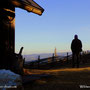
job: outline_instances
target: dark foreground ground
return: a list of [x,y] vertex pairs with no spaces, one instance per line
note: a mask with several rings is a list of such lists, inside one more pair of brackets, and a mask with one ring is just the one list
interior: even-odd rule
[[42,77],[28,83],[23,85],[25,90],[77,90],[86,89],[84,90],[90,89],[90,63],[88,63],[80,65],[80,68],[63,67],[61,68],[54,68],[47,70],[30,69],[27,69],[26,72],[27,73],[31,75],[46,75],[46,77]]
[[23,84],[25,90],[79,90],[83,89],[88,90],[90,89],[90,54],[86,54],[88,55],[83,55],[81,59],[80,66],[80,68],[72,68],[71,62],[70,59],[68,64],[65,62],[60,63],[58,64],[54,63],[54,67],[52,67],[48,69],[47,70],[48,66],[49,65],[43,66],[46,68],[42,69],[41,68],[37,69],[24,69],[25,73],[30,75],[31,77],[28,79],[31,80],[31,81],[25,84]]

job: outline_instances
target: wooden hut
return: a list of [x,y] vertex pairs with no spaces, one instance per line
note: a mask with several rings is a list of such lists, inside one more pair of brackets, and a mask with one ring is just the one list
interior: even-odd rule
[[13,58],[17,57],[15,55],[15,8],[21,8],[28,11],[28,12],[32,12],[39,15],[43,15],[42,14],[44,10],[43,8],[38,5],[35,1],[31,0],[0,0],[0,68],[8,68],[6,69],[10,68],[10,66],[14,65],[12,64],[13,62]]

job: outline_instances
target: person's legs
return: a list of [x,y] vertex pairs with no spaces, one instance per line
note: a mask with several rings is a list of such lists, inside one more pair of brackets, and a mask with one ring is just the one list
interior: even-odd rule
[[76,67],[75,66],[75,53],[72,53],[72,68]]
[[79,53],[76,54],[77,60],[76,59],[77,67],[78,69],[79,67]]

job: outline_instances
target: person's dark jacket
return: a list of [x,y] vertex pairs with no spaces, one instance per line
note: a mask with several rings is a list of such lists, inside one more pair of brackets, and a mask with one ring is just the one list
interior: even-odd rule
[[71,49],[73,53],[78,53],[82,51],[82,42],[78,39],[73,39],[73,40],[71,44]]

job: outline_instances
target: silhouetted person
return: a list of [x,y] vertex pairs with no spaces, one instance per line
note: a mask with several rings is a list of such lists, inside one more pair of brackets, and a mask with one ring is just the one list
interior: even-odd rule
[[82,44],[81,40],[78,39],[78,35],[75,35],[73,40],[72,41],[71,45],[72,55],[72,67],[75,67],[75,57],[76,57],[77,69],[79,66],[79,57],[80,53],[82,50]]

